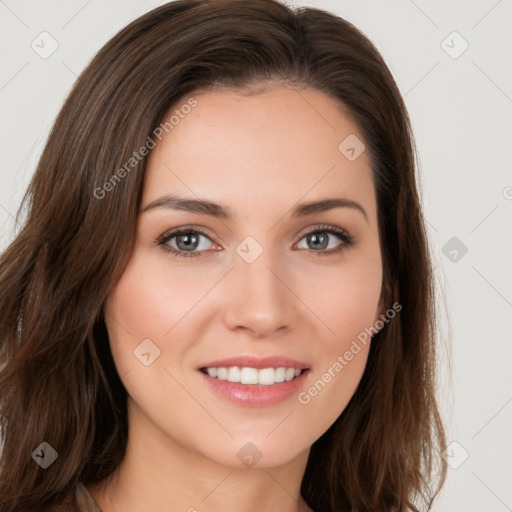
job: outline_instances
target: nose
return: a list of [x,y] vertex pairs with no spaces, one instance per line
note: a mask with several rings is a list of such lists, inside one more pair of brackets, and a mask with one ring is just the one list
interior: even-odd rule
[[296,317],[296,309],[298,301],[291,288],[290,278],[290,272],[274,258],[270,256],[271,251],[265,251],[253,262],[249,263],[237,256],[234,263],[234,267],[227,277],[224,316],[225,324],[232,330],[244,330],[257,338],[270,337],[278,332],[285,332],[291,329]]

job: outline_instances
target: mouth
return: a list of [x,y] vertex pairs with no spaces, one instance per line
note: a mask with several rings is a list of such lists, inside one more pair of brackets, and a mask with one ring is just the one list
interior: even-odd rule
[[202,367],[200,371],[212,378],[233,383],[239,383],[243,385],[251,385],[268,386],[291,381],[300,376],[304,372],[308,369],[304,369],[289,367],[280,367],[274,368],[272,367],[260,369],[252,367],[246,367],[230,366],[228,367]]
[[285,401],[297,393],[304,384],[311,369],[304,363],[285,357],[275,357],[257,358],[249,357],[238,357],[209,362],[202,365],[197,369],[203,380],[207,385],[209,390],[218,396],[240,405],[258,407],[269,406]]

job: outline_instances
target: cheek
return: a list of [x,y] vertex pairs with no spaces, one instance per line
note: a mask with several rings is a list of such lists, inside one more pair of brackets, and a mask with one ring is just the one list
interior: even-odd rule
[[358,387],[366,365],[370,345],[360,343],[353,345],[349,344],[332,356],[325,365],[317,369],[298,394],[297,399],[299,412],[297,416],[303,419],[301,428],[310,435],[308,441],[311,445],[335,422],[345,409]]
[[378,318],[378,306],[381,292],[382,270],[379,258],[372,258],[365,260],[361,259],[358,263],[340,267],[338,272],[330,274],[330,280],[322,279],[323,287],[314,294],[309,291],[311,309],[318,312],[326,328],[321,330],[326,333],[318,341],[318,357],[314,370],[297,397],[299,407],[303,409],[303,417],[311,432],[318,436],[322,433],[335,421],[345,408],[356,390],[366,366],[370,345],[370,329]]
[[158,349],[152,348],[152,358],[163,349],[161,341],[163,334],[173,326],[173,305],[176,301],[169,296],[168,288],[158,282],[158,273],[148,270],[146,265],[142,265],[139,257],[135,256],[108,297],[105,306],[105,315],[113,357],[120,376],[126,375],[129,371],[142,365],[136,358],[134,351],[149,339]]
[[341,266],[333,273],[332,268],[327,276],[317,276],[318,287],[312,287],[310,280],[308,289],[302,292],[312,310],[324,325],[322,343],[324,355],[331,355],[347,349],[353,339],[366,329],[372,326],[378,318],[378,307],[381,294],[382,270],[380,260],[372,258]]
[[313,442],[333,424],[347,406],[358,386],[366,366],[371,340],[369,328],[375,324],[377,307],[380,295],[380,286],[374,284],[372,278],[365,283],[358,275],[354,275],[352,280],[344,279],[343,282],[346,286],[343,293],[332,291],[332,306],[325,305],[325,322],[335,334],[328,332],[318,343],[319,355],[313,370],[310,376],[297,396],[298,408],[303,412],[299,415],[304,419],[304,431],[311,433],[311,442]]
[[200,280],[197,275],[182,272],[179,268],[170,274],[168,266],[162,268],[160,261],[145,257],[142,250],[140,254],[136,253],[119,281],[108,297],[105,307],[112,351],[125,358],[127,353],[131,351],[145,339],[152,339],[163,351],[165,344],[166,335],[185,317],[212,285],[209,281]]

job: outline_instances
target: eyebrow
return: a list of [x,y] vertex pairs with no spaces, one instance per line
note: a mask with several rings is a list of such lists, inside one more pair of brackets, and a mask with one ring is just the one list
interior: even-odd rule
[[[193,213],[207,215],[224,220],[230,221],[235,217],[228,207],[206,200],[200,200],[172,195],[165,195],[153,201],[144,207],[141,212],[142,213],[158,208],[162,208],[187,211]],[[337,208],[349,208],[354,209],[360,212],[368,223],[368,217],[367,213],[360,203],[349,199],[336,197],[315,201],[303,203],[295,207],[292,211],[292,217],[297,218],[331,210]]]

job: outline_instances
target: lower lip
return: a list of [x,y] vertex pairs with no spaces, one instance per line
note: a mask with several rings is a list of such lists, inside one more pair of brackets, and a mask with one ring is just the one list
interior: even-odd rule
[[260,407],[273,405],[282,402],[298,392],[303,385],[309,370],[305,370],[297,377],[291,380],[271,385],[260,385],[235,383],[211,377],[199,370],[199,372],[211,389],[219,395],[233,402],[244,405]]

